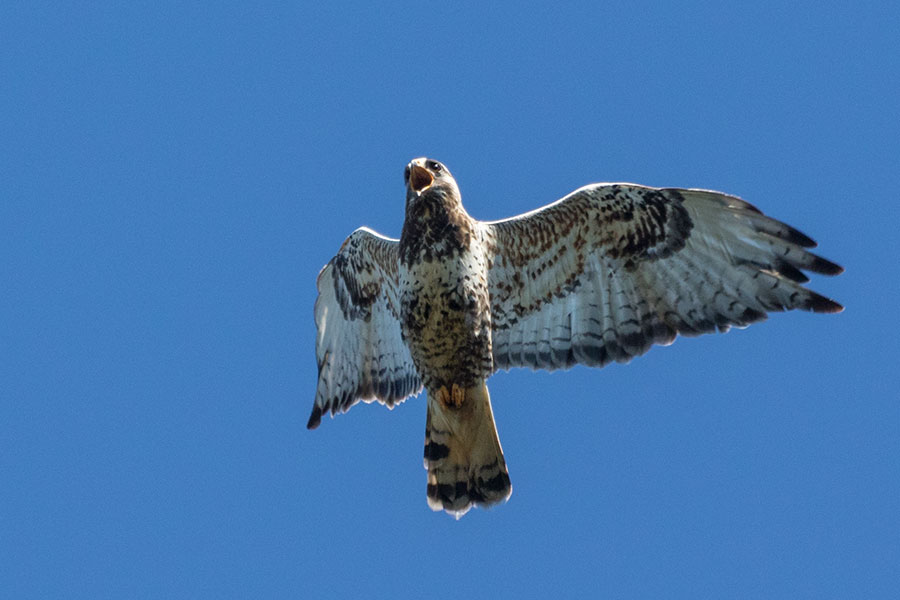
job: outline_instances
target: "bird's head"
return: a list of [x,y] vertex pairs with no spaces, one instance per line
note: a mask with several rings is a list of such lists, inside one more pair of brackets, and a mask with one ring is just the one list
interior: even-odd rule
[[456,182],[449,170],[440,162],[424,157],[413,159],[406,167],[404,177],[407,189],[407,200],[408,204],[424,196],[436,196],[444,200],[459,202],[459,190]]

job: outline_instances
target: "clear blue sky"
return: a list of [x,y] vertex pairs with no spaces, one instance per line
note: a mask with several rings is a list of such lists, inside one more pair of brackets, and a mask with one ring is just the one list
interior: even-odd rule
[[[511,3],[285,3],[212,6],[162,2],[30,3],[0,8],[0,596],[7,598],[261,598],[602,596],[689,598],[897,598],[900,585],[900,406],[897,326],[900,141],[900,12],[895,3],[754,3],[734,9],[714,3],[575,2],[552,7]],[[425,403],[418,397],[393,410],[364,404],[310,432],[305,429],[316,382],[313,311],[316,273],[361,224],[398,237],[403,219],[403,166],[421,154],[438,158],[454,172],[472,215],[490,220],[525,212],[596,180],[711,188],[737,194],[820,241],[820,252],[848,269],[840,278],[814,277],[811,287],[846,304],[843,315],[782,314],[740,332],[679,341],[626,365],[542,375],[521,370],[494,376],[490,389],[515,491],[507,504],[455,520],[427,509],[422,461]]]

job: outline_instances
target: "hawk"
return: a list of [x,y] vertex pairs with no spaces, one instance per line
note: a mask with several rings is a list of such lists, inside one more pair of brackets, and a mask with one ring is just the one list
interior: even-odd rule
[[405,167],[406,213],[400,240],[390,239],[364,227],[354,231],[318,275],[316,306],[318,383],[308,429],[317,428],[323,414],[344,412],[360,400],[392,406],[426,389],[427,409],[424,457],[429,507],[461,516],[474,505],[491,505],[508,499],[512,490],[492,411],[486,380],[497,370],[521,367],[551,370],[629,362],[655,344],[670,345],[678,334],[690,336],[746,326],[766,318],[768,312],[796,309],[825,313],[841,312],[843,306],[802,286],[809,280],[804,271],[836,276],[843,268],[808,251],[817,244],[798,230],[772,218],[736,196],[699,189],[655,188],[626,183],[590,184],[549,205],[519,216],[494,222],[475,221],[464,209],[456,180],[441,162],[419,157]]

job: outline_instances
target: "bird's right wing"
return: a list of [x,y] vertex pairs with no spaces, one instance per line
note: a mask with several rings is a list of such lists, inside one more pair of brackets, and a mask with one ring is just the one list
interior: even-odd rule
[[377,401],[390,407],[421,391],[422,385],[401,334],[398,289],[398,242],[380,235],[366,228],[360,228],[348,237],[337,254],[321,271],[317,279],[318,297],[315,304],[315,318],[317,327],[316,354],[319,373],[315,401],[307,427],[313,429],[319,425],[322,414],[344,412],[360,400],[367,402]]
[[481,224],[490,256],[489,285],[491,298],[494,369],[506,369],[519,366],[552,370],[579,364],[601,366],[611,361],[625,362],[647,351],[652,344],[670,344],[678,334],[693,335],[742,326],[764,319],[769,311],[800,309],[818,312],[839,312],[841,305],[802,286],[808,279],[801,270],[833,275],[843,268],[806,250],[816,243],[795,229],[769,217],[737,197],[705,190],[652,188],[631,184],[592,184],[550,205],[512,219]]

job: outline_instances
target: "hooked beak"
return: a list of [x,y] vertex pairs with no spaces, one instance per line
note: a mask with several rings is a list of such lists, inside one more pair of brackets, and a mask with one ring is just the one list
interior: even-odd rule
[[410,167],[409,182],[411,189],[419,193],[423,192],[433,184],[434,178],[430,172],[425,168],[417,164],[412,164]]

